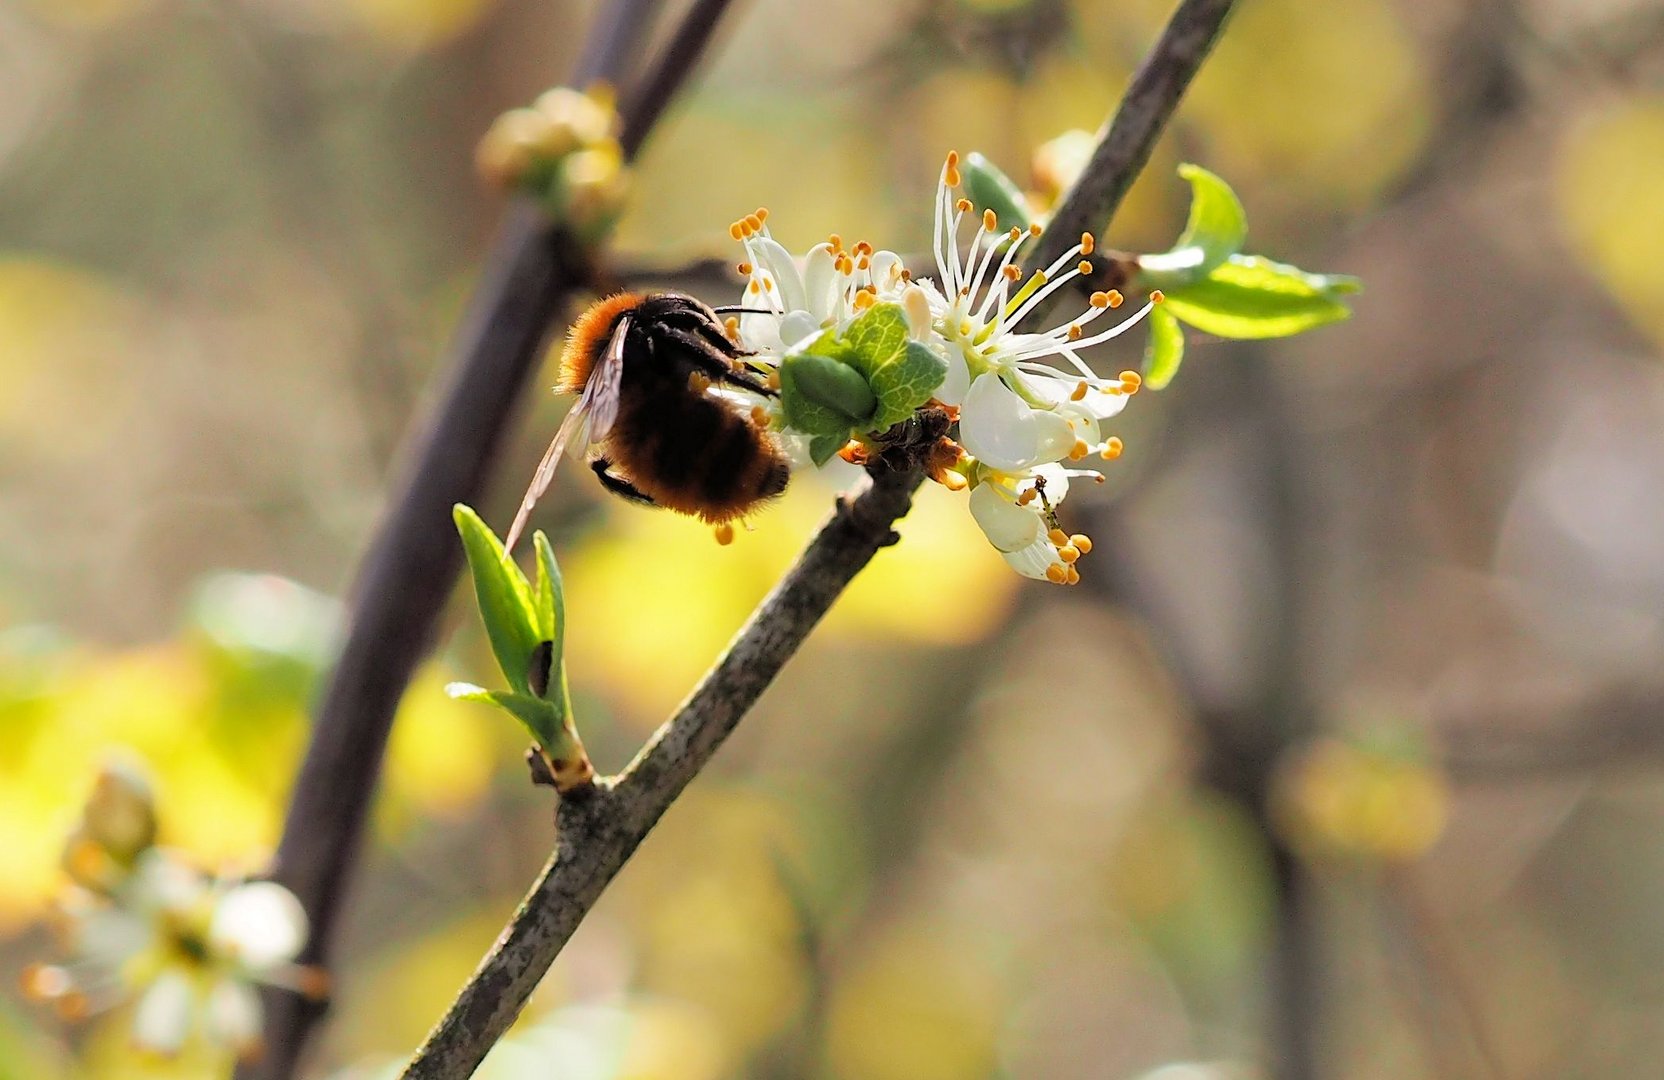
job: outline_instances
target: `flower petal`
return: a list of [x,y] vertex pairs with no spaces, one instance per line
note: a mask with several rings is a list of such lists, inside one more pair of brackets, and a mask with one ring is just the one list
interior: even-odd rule
[[837,284],[834,259],[829,244],[822,242],[811,249],[805,258],[803,273],[806,309],[818,325],[832,316],[837,293]]
[[781,244],[766,236],[756,236],[750,242],[760,262],[773,278],[783,306],[787,311],[808,309],[803,281],[791,256]]
[[169,969],[159,974],[139,999],[133,1018],[133,1038],[140,1047],[165,1055],[178,1054],[191,1031],[194,992],[191,979],[181,971]]
[[969,496],[969,508],[974,520],[993,546],[1003,553],[1018,551],[1029,546],[1038,538],[1044,539],[1041,517],[1037,510],[1015,504],[991,482],[984,482],[976,487]]
[[258,994],[252,986],[242,980],[227,977],[217,980],[209,991],[205,1006],[205,1023],[210,1036],[219,1043],[244,1055],[260,1046],[263,1027],[263,1011]]
[[209,931],[209,940],[215,950],[237,959],[248,970],[257,972],[292,960],[305,944],[308,931],[306,915],[299,902],[288,890],[272,882],[252,882],[229,889],[215,908]]
[[[1067,420],[1054,412],[1032,408],[991,372],[977,377],[965,395],[960,422],[961,443],[967,451],[986,464],[1002,471],[1023,471],[1041,462],[1054,461],[1066,455],[1073,446],[1076,438]],[[949,377],[953,376],[951,363]]]
[[1001,553],[1006,562],[1021,575],[1038,580],[1047,580],[1047,569],[1054,565],[1063,565],[1057,549],[1046,537],[1042,536],[1035,542],[1019,550]]

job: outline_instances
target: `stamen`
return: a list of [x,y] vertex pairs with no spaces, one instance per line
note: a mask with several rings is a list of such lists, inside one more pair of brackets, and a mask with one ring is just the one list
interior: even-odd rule
[[687,384],[690,391],[696,394],[702,394],[710,388],[712,384],[711,379],[701,371],[694,371],[689,374]]
[[1119,374],[1119,381],[1124,392],[1130,395],[1136,393],[1143,383],[1141,377],[1136,371],[1124,370]]
[[1089,305],[1098,309],[1104,309],[1109,307],[1110,297],[1107,292],[1098,291],[1091,294],[1089,301]]
[[962,180],[959,168],[959,156],[957,151],[950,151],[947,156],[943,175],[945,184],[949,187],[958,187]]
[[1053,528],[1048,531],[1048,538],[1053,545],[1060,547],[1068,543],[1069,537],[1061,529]]
[[1089,554],[1094,546],[1089,536],[1082,534],[1072,534],[1069,539],[1070,544],[1077,549],[1083,554]]
[[1019,268],[1014,265],[1006,265],[1002,271],[1002,275],[1007,280],[1014,283],[1021,277],[1021,272]]
[[1111,289],[1108,293],[1108,306],[1112,309],[1119,308],[1124,301],[1123,295],[1117,290]]
[[1093,251],[1095,247],[1095,239],[1092,233],[1088,232],[1083,232],[1081,237],[1080,246],[1083,255],[1090,255]]
[[1071,461],[1079,461],[1085,458],[1091,451],[1089,444],[1083,439],[1077,439],[1074,445],[1069,452],[1068,456]]
[[1106,460],[1117,460],[1121,455],[1124,448],[1123,441],[1118,437],[1112,436],[1107,440],[1100,456]]
[[[1069,341],[1078,341],[1083,335],[1082,327],[1078,324],[1071,324],[1068,328],[1067,335]],[[1080,400],[1078,395],[1075,400]]]
[[852,304],[853,309],[857,312],[861,312],[873,306],[875,299],[875,294],[862,290],[858,290],[855,295]]
[[737,264],[736,269],[738,273],[745,276],[749,276],[753,270],[753,264],[743,261]]
[[1082,553],[1079,549],[1069,544],[1065,544],[1057,549],[1059,558],[1066,564],[1072,564],[1078,560]]
[[955,210],[959,213],[968,213],[975,207],[968,198],[961,197],[955,204]]
[[754,425],[758,427],[767,427],[769,418],[767,409],[763,406],[759,404],[753,406],[750,413],[750,417]]
[[860,241],[855,246],[853,250],[854,254],[858,256],[870,256],[874,251],[873,245],[865,241]]
[[1087,381],[1081,380],[1071,395],[1071,401],[1079,401],[1084,399],[1089,390],[1089,385]]
[[1077,269],[1081,275],[1090,275],[1093,270],[1092,263],[1088,260],[1083,260],[1078,263]]
[[842,239],[840,235],[836,233],[829,234],[827,242],[834,254],[842,250]]
[[1045,574],[1048,581],[1055,584],[1068,584],[1068,568],[1060,563],[1052,563],[1047,566]]
[[986,208],[983,214],[983,228],[990,233],[997,231],[997,216],[991,208]]
[[1079,572],[1073,565],[1067,567],[1066,585],[1078,585],[1081,579]]
[[759,206],[753,215],[758,219],[759,224],[766,222],[769,215],[769,211],[767,207]]
[[1165,300],[1165,296],[1161,290],[1157,289],[1152,291],[1149,298],[1151,304],[1160,304]]
[[761,217],[754,213],[745,219],[747,225],[752,232],[756,233],[761,231],[763,223]]
[[735,537],[735,531],[733,525],[729,522],[724,522],[715,526],[713,531],[715,538],[719,545],[726,546],[730,545]]
[[1017,496],[1016,503],[1020,506],[1026,506],[1033,502],[1037,494],[1037,490],[1031,487],[1023,491]]
[[737,221],[730,225],[729,232],[732,239],[736,241],[742,241],[745,236],[743,228],[743,222]]

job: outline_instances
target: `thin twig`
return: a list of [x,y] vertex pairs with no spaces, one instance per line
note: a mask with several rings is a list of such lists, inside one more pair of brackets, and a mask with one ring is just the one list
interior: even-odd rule
[[[1157,42],[1133,76],[1116,112],[1100,131],[1098,142],[1082,173],[1064,197],[1047,230],[1025,259],[1028,273],[1048,266],[1074,244],[1083,232],[1099,233],[1105,228],[1148,159],[1189,84],[1220,35],[1235,0],[1182,0]],[[1109,288],[1116,283],[1099,283],[1095,274],[1083,278],[1082,287]],[[1044,316],[1050,305],[1042,302],[1027,318],[1031,322]]]
[[703,54],[732,0],[695,0],[638,92],[628,98],[624,112],[625,120],[620,141],[626,155],[633,157],[683,83],[687,74]]
[[[504,931],[403,1074],[403,1080],[457,1080],[469,1076],[522,1010],[524,1003],[604,889],[667,808],[707,762],[846,585],[880,547],[893,541],[892,522],[907,510],[919,476],[881,473],[867,492],[841,508],[822,529],[692,695],[618,778],[600,783],[588,797],[563,801],[558,809],[556,852]],[[1195,44],[1196,7],[1212,12],[1215,22],[1206,39],[1210,44],[1231,5],[1228,0],[1185,1],[1174,18],[1192,30],[1164,33],[1141,70],[1165,72],[1164,79],[1135,80],[1116,116],[1123,137],[1147,148],[1143,154],[1116,160],[1095,154],[1089,167],[1125,169],[1129,176],[1082,178],[1060,208],[1058,218],[1074,221],[1088,212],[1073,200],[1090,200],[1100,215],[1113,209],[1171,113],[1175,100],[1209,50]],[[1151,95],[1160,101],[1133,101],[1136,94]]]
[[[295,784],[272,875],[300,898],[312,930],[303,961],[326,966],[346,886],[357,855],[396,707],[418,662],[429,651],[438,617],[460,570],[461,554],[451,524],[450,507],[457,502],[476,502],[484,490],[521,394],[538,364],[550,323],[567,296],[593,277],[588,255],[529,206],[517,203],[492,253],[456,346],[450,382],[432,419],[417,430],[403,479],[362,563],[343,651],[323,693],[310,743]],[[575,70],[573,82],[616,81],[634,58],[660,0],[617,0],[600,20]],[[267,994],[267,1053],[261,1061],[239,1069],[239,1077],[284,1080],[294,1074],[308,1033],[323,1013],[323,1005],[282,991]],[[679,68],[652,76],[665,95],[687,76],[699,53],[688,50],[668,57]],[[635,148],[650,126],[627,117],[625,127],[636,132]]]
[[403,1074],[406,1080],[455,1080],[468,1076],[517,1017],[528,997],[603,890],[665,811],[709,760],[846,586],[880,548],[894,541],[892,523],[906,512],[920,477],[915,474],[884,473],[862,494],[839,507],[694,692],[618,777],[600,783],[587,797],[562,801],[558,811],[556,852],[501,937]]

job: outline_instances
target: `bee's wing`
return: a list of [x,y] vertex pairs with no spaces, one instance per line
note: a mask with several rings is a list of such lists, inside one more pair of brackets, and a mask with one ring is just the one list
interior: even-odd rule
[[551,484],[563,452],[570,446],[575,457],[581,455],[591,445],[603,438],[613,425],[618,412],[623,362],[623,345],[630,318],[624,316],[614,332],[598,369],[592,372],[583,393],[567,414],[537,468],[504,542],[505,552],[511,553],[536,503]]

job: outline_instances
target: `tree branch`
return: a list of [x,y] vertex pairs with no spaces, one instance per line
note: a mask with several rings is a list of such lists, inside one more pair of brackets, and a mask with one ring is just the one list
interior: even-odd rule
[[517,1017],[530,994],[607,885],[674,800],[705,765],[847,585],[880,548],[894,541],[893,522],[906,513],[920,478],[917,474],[881,473],[864,493],[840,506],[677,713],[663,725],[621,775],[601,782],[588,796],[563,800],[558,808],[556,852],[501,937],[403,1074],[406,1080],[452,1080],[468,1076]]
[[[1081,175],[1065,195],[1045,234],[1027,255],[1025,275],[1050,265],[1076,242],[1082,232],[1100,233],[1108,224],[1171,119],[1182,96],[1221,33],[1235,0],[1181,0],[1163,33],[1132,78],[1119,107],[1099,133],[1099,140]],[[1096,273],[1080,279],[1083,288],[1109,288],[1115,283],[1098,283]],[[1044,316],[1051,304],[1042,302],[1026,319],[1031,322]]]
[[[324,690],[309,744],[292,795],[272,875],[297,895],[307,913],[312,932],[302,961],[326,966],[344,893],[355,861],[396,707],[417,665],[431,647],[435,625],[462,565],[449,510],[457,502],[476,502],[487,484],[519,398],[540,359],[549,325],[567,297],[594,276],[588,254],[528,205],[517,203],[493,250],[454,350],[453,372],[436,413],[413,435],[406,472],[361,566],[344,647]],[[661,0],[616,0],[597,22],[572,82],[617,81],[632,63]],[[324,1005],[278,990],[266,995],[268,1052],[262,1061],[239,1069],[240,1077],[283,1080],[294,1074],[308,1033],[324,1012]],[[656,95],[667,98],[700,57],[696,47],[671,53],[651,78]],[[633,133],[633,152],[662,108],[660,101],[646,118],[626,112],[625,130]]]
[[[403,1080],[459,1080],[470,1075],[516,1018],[535,987],[605,888],[673,801],[709,760],[843,589],[881,546],[895,541],[892,523],[906,512],[920,479],[916,474],[879,473],[868,491],[839,507],[696,690],[619,777],[601,782],[586,797],[563,800],[558,809],[556,850],[541,876],[489,953],[403,1073]],[[1102,145],[1053,220],[1071,222],[1112,213],[1206,53],[1231,5],[1230,0],[1185,0],[1134,80],[1105,136],[1143,148],[1136,153],[1104,154]],[[1066,236],[1079,232],[1073,225],[1064,225]],[[1049,231],[1039,246],[1053,242]]]

